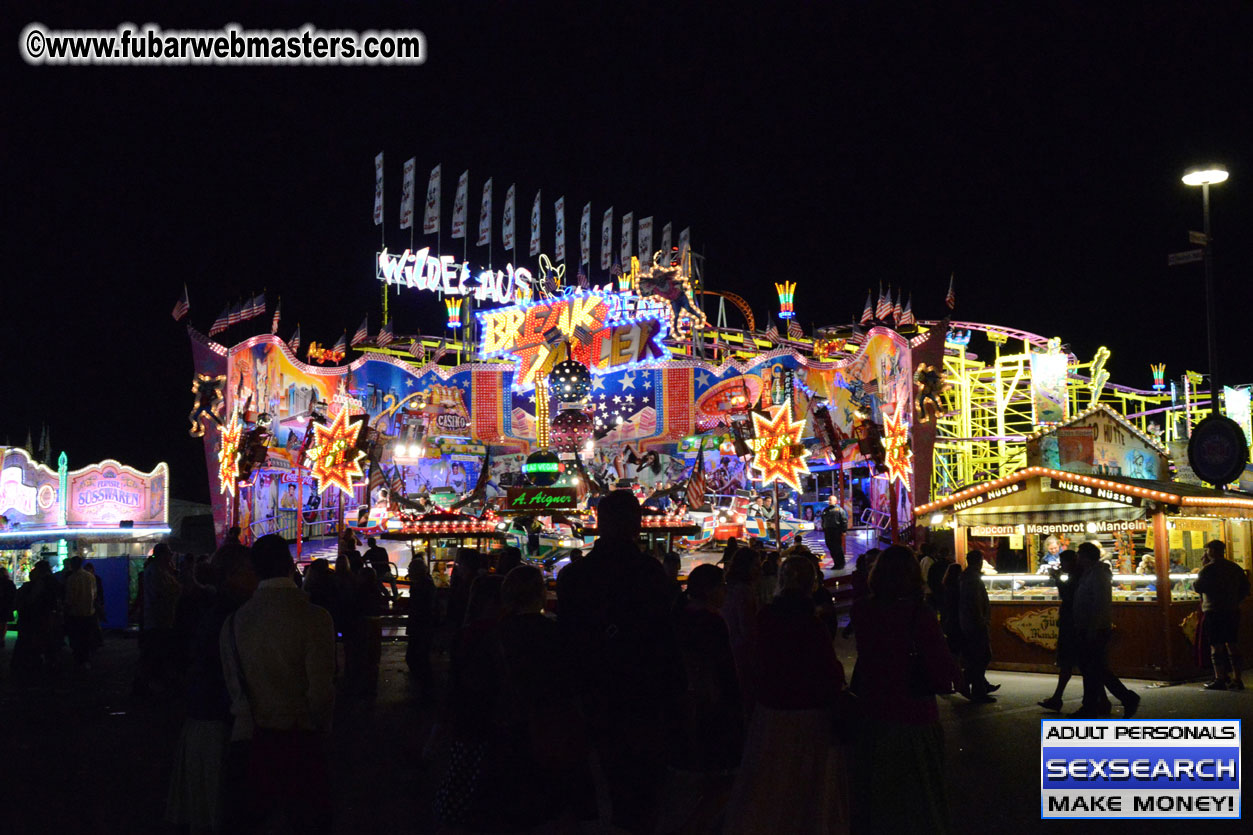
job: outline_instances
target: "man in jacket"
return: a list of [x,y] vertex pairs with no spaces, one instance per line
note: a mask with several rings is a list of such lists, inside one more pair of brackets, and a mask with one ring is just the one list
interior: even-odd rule
[[847,515],[839,503],[836,494],[832,493],[828,497],[828,505],[823,509],[822,516],[823,534],[825,543],[833,562],[833,568],[838,570],[845,568],[845,554],[843,540],[844,535],[848,527],[848,519]]
[[678,715],[684,682],[682,665],[672,626],[670,582],[658,561],[642,554],[636,544],[641,528],[641,507],[629,490],[614,490],[600,501],[597,511],[598,538],[589,555],[563,569],[558,580],[558,625],[574,660],[594,742],[599,751],[609,789],[614,825],[632,832],[652,832],[656,827],[662,798],[673,718]]
[[1078,636],[1079,664],[1083,679],[1083,701],[1080,709],[1068,715],[1073,718],[1096,718],[1110,714],[1110,704],[1104,692],[1107,688],[1124,706],[1124,718],[1133,718],[1142,698],[1125,686],[1108,668],[1108,646],[1112,630],[1112,574],[1108,565],[1101,561],[1100,546],[1091,542],[1083,542],[1077,550],[1081,573],[1079,584],[1075,591],[1073,612],[1074,624]]
[[257,539],[251,554],[259,583],[253,596],[225,620],[219,640],[223,671],[231,701],[232,743],[248,742],[247,757],[241,756],[242,746],[234,745],[230,757],[237,770],[246,761],[249,778],[242,800],[243,825],[264,821],[273,812],[282,811],[297,832],[331,831],[330,783],[323,745],[331,724],[334,701],[335,635],[330,613],[312,604],[291,579],[295,568],[286,540],[274,533]]
[[1244,689],[1241,676],[1242,660],[1238,645],[1240,610],[1240,603],[1249,594],[1250,586],[1247,572],[1226,556],[1225,544],[1217,539],[1206,544],[1203,565],[1194,584],[1194,589],[1201,595],[1204,631],[1211,647],[1214,679],[1203,687],[1209,690]]

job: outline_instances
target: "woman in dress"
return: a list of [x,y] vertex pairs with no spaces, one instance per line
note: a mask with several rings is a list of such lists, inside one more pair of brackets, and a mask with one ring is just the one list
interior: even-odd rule
[[785,559],[779,569],[779,596],[758,615],[758,672],[755,707],[747,736],[745,752],[726,812],[724,834],[783,832],[825,833],[848,832],[847,772],[842,759],[831,745],[833,712],[845,683],[844,672],[835,654],[830,634],[816,615],[812,596],[819,580],[812,560],[801,555]]
[[920,566],[910,549],[895,545],[880,554],[868,580],[870,595],[854,602],[852,615],[857,641],[856,693],[865,713],[857,743],[858,767],[854,776],[854,832],[950,832],[951,826],[943,770],[943,737],[934,693],[950,691],[960,675],[932,611],[923,604]]

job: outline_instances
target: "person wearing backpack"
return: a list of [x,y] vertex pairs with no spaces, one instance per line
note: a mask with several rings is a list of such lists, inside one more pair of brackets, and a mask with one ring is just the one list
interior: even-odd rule
[[833,563],[833,568],[838,570],[845,568],[845,557],[843,537],[848,528],[848,517],[844,510],[839,504],[836,494],[832,493],[828,497],[828,503],[821,514],[825,543]]

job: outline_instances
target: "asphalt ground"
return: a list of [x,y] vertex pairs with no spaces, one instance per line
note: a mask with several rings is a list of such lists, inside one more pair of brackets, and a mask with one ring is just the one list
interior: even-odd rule
[[[88,670],[76,668],[65,650],[56,677],[16,681],[9,670],[7,653],[0,660],[0,833],[174,833],[162,820],[169,776],[182,718],[181,698],[176,694],[136,703],[128,699],[138,645],[133,636],[110,634]],[[988,678],[1001,686],[994,704],[974,705],[957,696],[940,697],[940,712],[946,739],[950,799],[958,832],[1004,835],[1027,832],[1104,833],[1249,833],[1253,828],[1247,821],[1042,821],[1040,817],[1040,719],[1049,715],[1034,704],[1053,692],[1053,676],[992,671]],[[331,745],[337,833],[433,833],[432,800],[447,752],[433,731],[437,709],[414,698],[403,663],[404,641],[389,641],[384,645],[377,698],[364,701],[339,700]],[[1144,680],[1127,683],[1143,697],[1138,719],[1253,719],[1253,689],[1237,692],[1207,692],[1196,682],[1164,687]],[[664,829],[675,832],[697,797],[677,783],[667,800]],[[849,674],[855,659],[854,640],[840,638],[836,646]],[[1068,688],[1066,710],[1078,708],[1081,682],[1075,678]],[[437,677],[442,681],[447,663],[436,658]],[[584,827],[587,832],[613,832],[602,824]]]

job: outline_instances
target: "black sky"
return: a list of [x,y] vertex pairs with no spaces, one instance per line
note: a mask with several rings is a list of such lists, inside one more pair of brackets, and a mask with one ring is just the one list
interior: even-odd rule
[[[775,305],[771,281],[794,278],[802,323],[847,322],[879,281],[911,291],[919,315],[939,315],[950,271],[957,273],[958,317],[1063,337],[1082,358],[1108,344],[1113,381],[1148,387],[1150,362],[1165,361],[1171,374],[1205,367],[1201,269],[1166,267],[1166,253],[1189,248],[1186,232],[1201,227],[1201,195],[1178,182],[1185,166],[1212,158],[1227,163],[1232,179],[1213,192],[1223,371],[1227,382],[1253,383],[1253,364],[1244,345],[1250,263],[1253,11],[1246,3],[1015,4],[993,11],[969,3],[922,10],[881,3],[777,4],[748,13],[714,11],[711,5],[488,3],[284,3],[184,12],[132,4],[9,3],[4,8],[0,207],[4,238],[0,322],[0,439],[20,443],[45,420],[75,466],[109,456],[143,467],[170,461],[175,496],[206,496],[201,445],[185,436],[191,365],[185,334],[168,313],[186,281],[195,324],[205,330],[225,303],[263,289],[283,299],[285,337],[299,320],[304,340],[333,340],[368,312],[377,329],[379,295],[371,264],[379,235],[371,220],[373,154],[387,154],[386,235],[393,247],[408,242],[396,225],[401,163],[416,155],[420,182],[436,162],[445,165],[445,240],[456,174],[470,168],[472,229],[483,179],[494,177],[498,216],[507,184],[517,181],[522,222],[536,188],[544,189],[546,241],[552,233],[551,201],[566,195],[569,245],[577,248],[577,211],[591,199],[595,231],[605,207],[691,228],[711,285],[743,293],[762,316]],[[324,29],[419,28],[427,35],[430,61],[411,68],[190,68],[28,67],[17,54],[18,33],[31,21],[66,30],[155,21],[166,28],[288,28],[311,22]],[[406,295],[397,313],[400,332],[439,321],[429,299]]]

